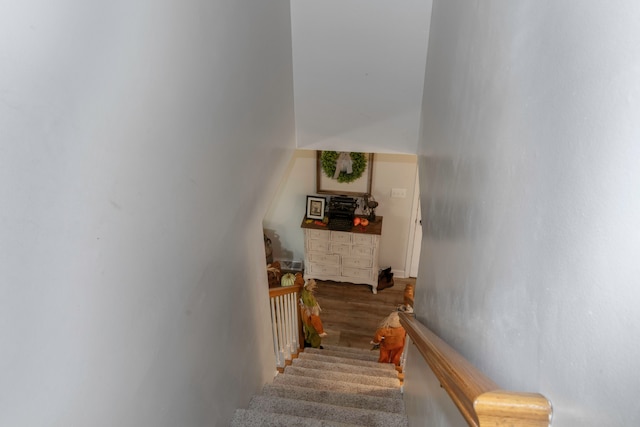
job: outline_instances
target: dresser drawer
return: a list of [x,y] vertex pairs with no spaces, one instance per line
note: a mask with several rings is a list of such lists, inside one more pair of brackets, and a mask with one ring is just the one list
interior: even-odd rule
[[305,266],[308,274],[317,275],[322,275],[339,276],[339,271],[340,269],[338,265],[328,265],[315,263],[311,263],[307,266]]
[[321,240],[309,239],[307,242],[307,247],[310,252],[318,252],[327,253],[329,252],[330,242],[327,240]]
[[343,266],[342,271],[342,276],[349,277],[359,279],[370,280],[372,273],[371,269],[365,269],[350,267]]
[[340,263],[340,256],[336,254],[313,253],[309,253],[309,261],[312,263],[324,264],[329,265],[334,265],[338,266]]
[[369,258],[373,256],[373,249],[372,247],[360,246],[352,246],[350,255],[357,257],[362,257]]
[[309,234],[307,234],[310,239],[323,240],[329,241],[330,237],[330,233],[329,231],[321,230],[310,229],[305,231]]
[[373,237],[372,235],[360,234],[353,234],[353,243],[357,245],[362,245],[371,246],[373,243]]
[[334,242],[340,243],[351,244],[351,238],[352,234],[347,232],[331,231],[331,241]]
[[371,268],[373,263],[371,258],[359,258],[347,257],[343,257],[342,261],[342,265],[345,267],[367,268]]
[[330,253],[335,254],[346,255],[346,256],[350,255],[351,251],[351,247],[349,244],[337,243],[331,243],[330,248]]

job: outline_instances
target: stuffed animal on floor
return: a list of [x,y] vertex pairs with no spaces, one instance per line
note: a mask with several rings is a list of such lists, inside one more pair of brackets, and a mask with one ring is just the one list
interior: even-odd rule
[[392,363],[399,367],[402,353],[404,349],[406,333],[405,329],[401,326],[397,310],[396,310],[381,322],[371,343],[374,346],[379,345],[380,349],[379,363]]
[[321,348],[321,338],[326,336],[320,316],[320,307],[314,295],[316,284],[315,280],[311,279],[305,284],[301,292],[300,304],[301,310],[301,315],[304,327],[305,346],[310,346],[316,348]]

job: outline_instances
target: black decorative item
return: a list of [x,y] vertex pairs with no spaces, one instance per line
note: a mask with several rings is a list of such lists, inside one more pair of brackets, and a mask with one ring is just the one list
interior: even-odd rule
[[375,213],[375,209],[379,206],[378,202],[374,200],[373,196],[370,194],[364,194],[364,202],[363,211],[367,216],[368,221],[375,221],[376,217]]

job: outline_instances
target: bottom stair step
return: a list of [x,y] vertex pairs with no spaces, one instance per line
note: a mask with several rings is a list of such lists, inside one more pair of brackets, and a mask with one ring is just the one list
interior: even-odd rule
[[337,422],[295,416],[284,414],[272,413],[243,409],[237,409],[231,423],[231,427],[357,427],[353,425]]
[[249,405],[249,409],[265,412],[270,412],[338,422],[371,427],[408,427],[408,421],[405,415],[365,409],[353,408],[286,398],[257,395],[252,398]]

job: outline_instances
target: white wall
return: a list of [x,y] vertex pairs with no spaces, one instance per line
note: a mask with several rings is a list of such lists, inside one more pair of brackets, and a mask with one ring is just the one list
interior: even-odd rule
[[268,325],[268,304],[260,223],[295,145],[289,2],[188,1],[25,1],[0,4],[0,284],[0,426],[200,426],[227,425],[235,408],[243,405],[273,374],[275,364]]
[[[499,1],[478,3],[446,0],[434,2],[426,76],[422,140],[419,161],[425,234],[416,294],[417,316],[505,389],[541,392],[553,401],[555,426],[628,426],[640,423],[636,394],[638,390],[640,314],[639,224],[640,93],[639,2],[626,0],[604,3],[592,0],[580,2]],[[455,425],[429,422],[439,416],[411,407],[412,425]],[[407,372],[417,368],[415,357],[409,361]],[[413,377],[408,373],[406,389],[411,390]]]
[[426,363],[422,362],[422,356],[409,337],[409,342],[406,347],[407,359],[404,369],[405,380],[403,384],[405,409],[409,416],[410,426],[420,427],[427,426],[445,426],[468,427],[468,425],[453,402],[446,394],[436,376]]
[[416,154],[417,146],[431,0],[406,0],[400,8],[395,2],[359,0],[292,1],[292,21],[297,143],[300,148]]
[[[415,155],[388,154],[374,154],[372,185],[372,194],[379,204],[375,214],[383,216],[383,227],[379,260],[381,266],[391,266],[399,276],[405,275],[406,252],[409,240],[410,221],[417,167],[417,159]],[[306,195],[316,195],[316,151],[308,150],[296,150],[282,179],[277,192],[264,219],[264,228],[274,244],[274,259],[285,259],[304,260],[304,242],[301,224],[306,210]],[[407,198],[391,198],[391,188],[406,188]]]

